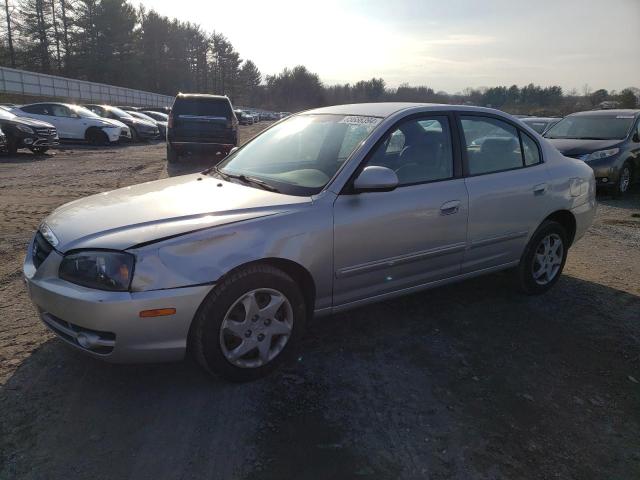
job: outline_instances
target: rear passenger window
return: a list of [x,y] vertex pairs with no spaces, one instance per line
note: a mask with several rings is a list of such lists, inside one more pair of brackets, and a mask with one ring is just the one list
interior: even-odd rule
[[469,174],[475,175],[503,171],[523,167],[523,158],[517,129],[508,123],[488,117],[462,116],[461,120],[467,154]]
[[540,153],[538,147],[536,143],[530,136],[525,133],[521,131],[520,133],[522,142],[524,156],[525,166],[534,165],[540,163]]

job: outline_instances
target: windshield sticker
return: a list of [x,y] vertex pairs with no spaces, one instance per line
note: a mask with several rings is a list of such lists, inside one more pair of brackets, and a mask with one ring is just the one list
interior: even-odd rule
[[381,119],[376,117],[364,116],[347,116],[338,123],[342,123],[354,125],[359,125],[374,126],[380,123]]
[[632,115],[619,115],[615,117],[618,119],[632,119],[635,117]]

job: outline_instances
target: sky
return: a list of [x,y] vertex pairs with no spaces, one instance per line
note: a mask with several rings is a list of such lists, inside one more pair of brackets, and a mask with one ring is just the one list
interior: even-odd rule
[[631,86],[640,86],[640,0],[315,0],[141,0],[143,6],[168,16],[199,24],[203,29],[224,34],[232,43],[242,58],[253,60],[264,75],[277,73],[284,68],[301,64],[318,74],[325,84],[346,83],[381,76],[391,88],[400,84],[423,85],[453,93],[472,87],[536,83],[543,86],[560,85],[566,90],[575,89],[581,92],[584,86],[619,90]]

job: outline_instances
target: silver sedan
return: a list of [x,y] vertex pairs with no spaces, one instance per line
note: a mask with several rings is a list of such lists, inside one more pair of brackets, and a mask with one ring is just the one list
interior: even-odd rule
[[580,238],[592,222],[596,208],[593,172],[584,162],[565,157],[532,130],[509,115],[491,109],[442,105],[384,103],[336,106],[307,111],[278,122],[212,168],[201,173],[156,181],[99,194],[63,205],[44,220],[29,246],[23,270],[31,297],[45,324],[66,342],[95,357],[115,362],[171,361],[181,359],[190,350],[205,368],[236,382],[256,378],[273,369],[293,351],[307,319],[509,268],[521,290],[528,294],[543,294],[559,280],[570,246]]

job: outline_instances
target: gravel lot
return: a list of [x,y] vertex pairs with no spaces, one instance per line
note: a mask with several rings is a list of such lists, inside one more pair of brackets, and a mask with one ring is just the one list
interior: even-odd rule
[[[97,149],[71,145],[40,158],[27,153],[0,159],[0,479],[94,478],[145,479],[233,478],[242,479],[326,478],[535,479],[640,479],[640,189],[623,201],[602,197],[595,225],[570,252],[564,276],[548,295],[532,298],[514,293],[508,274],[497,274],[312,321],[297,362],[267,378],[250,384],[234,385],[210,378],[189,361],[176,364],[119,366],[102,363],[80,354],[53,337],[39,321],[22,285],[21,266],[26,244],[41,219],[56,206],[85,195],[203,168],[201,163],[167,171],[163,144]],[[261,124],[241,129],[243,141],[265,126]]]

